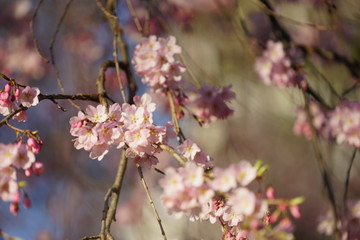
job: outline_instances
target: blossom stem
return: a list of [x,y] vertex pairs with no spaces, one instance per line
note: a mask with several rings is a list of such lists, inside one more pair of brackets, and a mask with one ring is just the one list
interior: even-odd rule
[[166,151],[172,155],[182,166],[186,166],[185,165],[187,161],[187,159],[180,155],[172,148],[168,146],[162,144],[158,146],[160,147],[160,148]]

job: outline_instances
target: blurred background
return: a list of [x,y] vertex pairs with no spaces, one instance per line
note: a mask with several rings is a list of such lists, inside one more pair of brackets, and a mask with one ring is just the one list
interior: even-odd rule
[[[155,1],[131,1],[140,22],[149,17],[149,33],[163,36],[174,35],[182,47],[184,60],[188,69],[200,83],[218,87],[232,84],[237,99],[230,104],[235,114],[226,120],[216,122],[205,128],[200,126],[190,117],[186,117],[179,122],[186,137],[193,140],[222,167],[244,159],[254,163],[258,158],[269,164],[270,168],[261,183],[263,188],[272,184],[278,197],[290,198],[303,195],[306,200],[300,207],[303,216],[295,221],[295,239],[328,239],[319,234],[316,229],[321,215],[325,214],[329,207],[325,197],[320,174],[311,143],[304,138],[293,133],[296,106],[305,104],[301,91],[297,89],[283,89],[263,84],[254,71],[254,62],[272,33],[268,16],[261,2],[257,0],[161,0]],[[45,164],[45,172],[41,177],[22,178],[28,182],[26,189],[32,201],[32,209],[21,209],[17,217],[8,212],[9,203],[0,202],[0,229],[11,235],[25,239],[44,240],[80,239],[85,236],[95,235],[99,233],[104,196],[114,179],[120,152],[113,149],[102,161],[92,160],[84,150],[76,150],[73,146],[68,120],[78,112],[66,101],[58,101],[68,112],[62,112],[52,102],[43,101],[36,107],[30,109],[28,122],[17,125],[23,129],[37,130],[45,144],[37,159]],[[95,1],[79,0],[71,2],[55,42],[54,49],[55,61],[66,92],[70,94],[77,93],[96,93],[95,83],[100,65],[103,61],[112,59],[112,35],[103,13],[97,6]],[[336,6],[331,13],[325,0],[278,0],[271,1],[280,22],[291,35],[296,44],[321,47],[354,59],[359,59],[360,3],[356,0],[333,1]],[[37,86],[43,94],[61,93],[56,81],[54,68],[43,61],[36,51],[29,24],[38,2],[30,0],[0,0],[0,71],[24,85]],[[147,200],[134,164],[130,161],[121,195],[116,221],[111,228],[116,239],[160,239],[161,235],[154,215]],[[178,219],[167,215],[159,200],[160,189],[157,182],[161,175],[152,170],[146,170],[145,175],[168,237],[176,240],[209,239],[219,239],[221,235],[220,227],[203,222],[193,224],[184,218]],[[339,92],[349,87],[353,80],[344,66],[309,56],[305,68],[308,83],[321,94],[328,103],[334,104],[334,98],[324,78]],[[48,57],[51,38],[68,2],[60,0],[43,1],[35,20],[35,33],[41,51]],[[338,199],[342,198],[346,171],[353,149],[346,145],[339,145],[323,140],[321,144],[324,156],[329,167]],[[136,43],[142,38],[137,31],[126,0],[118,1],[117,11],[131,58]],[[350,180],[349,199],[360,198],[360,162],[356,157]],[[121,96],[114,71],[108,69],[106,86],[112,98],[119,100]],[[161,96],[153,95],[158,102],[157,123],[161,124],[170,120]],[[9,143],[15,139],[14,133],[5,126],[0,129],[0,142]],[[160,156],[159,170],[176,162],[165,153]],[[148,91],[137,78],[138,94]],[[357,90],[347,96],[353,100],[359,100]],[[77,102],[83,108],[89,102]],[[185,79],[191,83],[191,76],[187,75]],[[6,83],[0,82],[1,88]]]

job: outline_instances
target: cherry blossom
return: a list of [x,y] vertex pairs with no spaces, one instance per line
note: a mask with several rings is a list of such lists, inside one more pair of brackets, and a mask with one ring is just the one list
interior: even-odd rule
[[179,62],[175,60],[175,56],[181,53],[181,47],[177,45],[175,37],[171,36],[165,39],[151,35],[136,46],[132,62],[134,65],[137,74],[142,77],[142,81],[150,85],[155,92],[161,91],[162,92],[168,88],[175,89],[179,88],[179,83],[182,79],[181,74],[185,71],[185,67]]
[[208,124],[213,122],[219,119],[225,119],[233,114],[233,110],[228,107],[227,103],[235,98],[235,93],[231,90],[231,86],[220,88],[216,88],[206,85],[196,91],[193,96],[194,99],[191,99],[189,104],[192,112],[197,118],[201,123]]
[[126,156],[134,159],[137,163],[156,164],[157,160],[153,155],[160,152],[159,144],[165,144],[172,135],[169,130],[169,124],[162,126],[157,126],[153,124],[152,113],[156,107],[147,93],[142,96],[134,96],[134,104],[123,103],[121,106],[117,103],[110,106],[108,111],[104,105],[86,107],[85,113],[80,111],[77,116],[71,118],[69,122],[71,126],[70,133],[75,137],[74,142],[75,149],[80,149],[84,148],[86,151],[90,151],[90,158],[101,160],[108,152],[110,147],[115,144],[117,148],[126,148]]
[[285,51],[282,43],[269,40],[267,43],[267,47],[264,51],[261,57],[257,58],[255,65],[255,70],[263,82],[268,85],[273,84],[279,87],[298,87],[306,90],[307,84],[305,81],[304,76],[301,72],[295,70],[291,59]]

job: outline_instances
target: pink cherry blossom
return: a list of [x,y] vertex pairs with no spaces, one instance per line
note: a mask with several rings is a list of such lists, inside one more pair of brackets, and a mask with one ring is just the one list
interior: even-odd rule
[[233,209],[236,213],[241,214],[248,215],[246,216],[253,214],[253,213],[255,209],[256,198],[254,193],[250,191],[246,188],[239,188],[235,190],[235,192],[229,198],[228,203]]
[[137,74],[142,77],[142,81],[150,85],[154,91],[164,91],[168,88],[177,89],[181,80],[181,74],[185,71],[185,67],[179,62],[175,60],[175,56],[181,53],[181,47],[177,45],[175,37],[171,36],[167,39],[161,38],[157,39],[157,36],[151,35],[136,46],[132,62],[134,65]]
[[17,156],[18,148],[17,149],[17,144],[1,144],[0,142],[0,169],[12,165],[15,160]]
[[39,103],[38,94],[39,96],[40,91],[38,88],[34,87],[34,88],[28,86],[23,89],[19,97],[19,101],[24,107],[28,107],[35,106]]
[[228,107],[227,103],[235,98],[235,93],[230,90],[231,86],[220,88],[215,88],[205,85],[200,89],[195,91],[193,95],[194,100],[193,98],[190,102],[190,108],[193,113],[201,123],[209,124],[219,119],[225,119],[233,114],[233,110]]
[[18,186],[16,180],[16,172],[14,168],[10,167],[6,167],[4,168],[0,168],[0,198],[4,201],[14,201],[18,193]]
[[31,166],[35,161],[35,156],[33,152],[32,151],[28,149],[27,145],[22,143],[18,143],[20,144],[17,144],[17,151],[16,156],[13,161],[13,165],[18,168],[27,169],[31,167]]

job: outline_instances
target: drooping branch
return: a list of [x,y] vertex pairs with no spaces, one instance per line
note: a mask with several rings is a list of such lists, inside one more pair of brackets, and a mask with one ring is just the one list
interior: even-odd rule
[[[334,219],[335,222],[338,222],[339,217],[337,211],[337,207],[336,200],[332,183],[330,177],[329,172],[327,168],[325,160],[323,157],[321,150],[319,139],[315,128],[313,124],[313,118],[311,114],[310,115],[309,104],[309,100],[308,96],[304,93],[305,107],[307,117],[309,120],[310,125],[312,133],[313,133],[312,142],[313,150],[314,148],[315,157],[317,161],[322,178],[322,182],[325,188],[326,192],[327,199],[329,200],[332,212]],[[339,230],[336,226],[335,229],[335,235],[336,239],[340,239],[340,234]]]
[[160,228],[160,230],[164,240],[167,240],[167,237],[164,229],[160,218],[156,208],[149,191],[148,187],[144,178],[142,170],[140,165],[138,164],[137,163],[137,167],[140,178],[146,193],[151,206],[154,212]]
[[348,210],[347,203],[348,192],[350,177],[351,169],[353,165],[354,160],[356,156],[356,154],[358,150],[359,149],[355,148],[351,157],[349,165],[347,169],[345,181],[345,185],[343,197],[343,206],[345,214],[347,214]]
[[[344,91],[341,95],[344,96],[353,90],[360,86],[360,61],[355,59],[351,60],[345,56],[335,52],[317,47],[310,46],[304,45],[299,44],[295,45],[290,34],[282,26],[277,19],[274,14],[270,14],[269,12],[275,12],[268,0],[257,0],[262,3],[267,11],[266,12],[276,36],[277,37],[282,40],[288,44],[293,44],[297,48],[301,50],[305,56],[309,55],[314,54],[324,60],[336,62],[343,65],[347,68],[351,75],[357,82],[352,86]],[[333,4],[328,5],[333,9]]]

